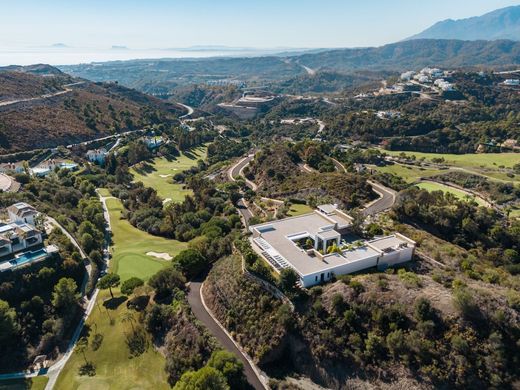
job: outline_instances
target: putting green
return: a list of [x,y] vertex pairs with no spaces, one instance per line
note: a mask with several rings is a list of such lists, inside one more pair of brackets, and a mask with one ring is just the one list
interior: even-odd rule
[[111,271],[118,273],[123,281],[135,276],[146,280],[162,268],[168,265],[170,261],[146,255],[146,253],[151,251],[161,253],[167,253],[173,257],[182,250],[187,248],[187,244],[174,240],[153,236],[134,227],[126,220],[120,218],[124,207],[119,199],[107,199],[106,203],[108,208],[111,222],[113,246],[111,247],[112,253],[112,258],[110,264]]

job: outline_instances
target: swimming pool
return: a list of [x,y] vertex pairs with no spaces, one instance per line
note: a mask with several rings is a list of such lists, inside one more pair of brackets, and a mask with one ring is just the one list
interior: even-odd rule
[[19,266],[42,258],[42,257],[46,257],[48,254],[46,249],[44,248],[38,250],[30,252],[27,252],[21,255],[10,261],[9,260],[9,264],[13,267]]

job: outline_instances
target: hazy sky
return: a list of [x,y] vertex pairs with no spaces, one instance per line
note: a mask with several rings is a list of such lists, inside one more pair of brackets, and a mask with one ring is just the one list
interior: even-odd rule
[[449,18],[461,18],[479,15],[498,8],[518,4],[520,1],[493,0],[297,0],[115,0],[0,0],[0,48],[11,47],[44,46],[59,42],[76,47],[109,47],[113,45],[123,45],[133,48],[152,48],[185,47],[195,45],[214,45],[272,47],[344,47],[378,45],[397,41],[422,30],[437,21]]

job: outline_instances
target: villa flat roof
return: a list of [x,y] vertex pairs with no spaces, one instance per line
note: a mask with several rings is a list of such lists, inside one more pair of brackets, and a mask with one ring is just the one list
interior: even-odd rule
[[391,236],[387,236],[380,238],[375,239],[368,242],[369,245],[381,251],[383,251],[386,249],[391,248],[395,248],[402,244],[410,244],[410,242],[400,238],[398,236],[394,235],[389,235]]
[[[333,226],[330,215],[325,216],[323,213],[315,211],[312,213],[251,226],[251,229],[256,229],[264,240],[290,264],[301,276],[322,272],[335,267],[367,258],[378,255],[378,252],[372,248],[364,246],[350,251],[346,251],[341,254],[335,253],[327,255],[322,259],[316,256],[309,255],[306,250],[298,247],[293,241],[307,236],[318,235],[321,237],[326,236],[326,239],[332,239],[341,234],[329,227]],[[329,229],[323,231],[323,228]]]

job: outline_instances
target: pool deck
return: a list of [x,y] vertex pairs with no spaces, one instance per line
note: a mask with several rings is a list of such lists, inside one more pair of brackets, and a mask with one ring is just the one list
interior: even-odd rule
[[[8,271],[13,270],[33,264],[44,260],[48,258],[52,254],[57,252],[60,250],[54,245],[48,245],[46,247],[34,250],[29,250],[17,253],[14,258],[10,258],[2,261],[0,264],[0,272]],[[30,255],[34,252],[38,252],[43,250],[44,252],[42,254],[30,259],[24,261],[20,263],[18,263],[15,261],[26,255]]]

